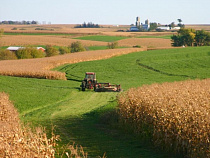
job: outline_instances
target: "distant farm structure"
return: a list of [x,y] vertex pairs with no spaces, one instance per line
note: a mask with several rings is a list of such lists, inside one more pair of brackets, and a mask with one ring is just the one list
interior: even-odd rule
[[162,25],[158,23],[158,24],[155,22],[150,23],[148,19],[144,21],[146,22],[145,23],[141,23],[140,18],[141,17],[136,17],[136,21],[134,26],[134,24],[132,24],[129,31],[134,32],[134,31],[137,32],[152,31],[175,31],[180,29],[182,25],[183,27],[184,25],[179,23],[177,27],[173,21],[171,24],[167,25]]
[[[24,49],[25,47],[11,46],[6,49],[13,52],[19,51],[17,50],[21,49]],[[38,50],[40,50],[44,52],[46,50],[42,47],[34,47]]]
[[150,24],[148,18],[146,21],[145,19],[145,24],[141,23],[140,21],[140,17],[136,17],[136,25],[131,27],[130,30],[131,31],[138,31],[143,30],[148,31],[150,27]]

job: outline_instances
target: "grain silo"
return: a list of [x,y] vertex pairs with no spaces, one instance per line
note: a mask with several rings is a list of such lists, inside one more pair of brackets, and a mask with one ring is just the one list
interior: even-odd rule
[[140,26],[140,17],[136,17],[136,26]]

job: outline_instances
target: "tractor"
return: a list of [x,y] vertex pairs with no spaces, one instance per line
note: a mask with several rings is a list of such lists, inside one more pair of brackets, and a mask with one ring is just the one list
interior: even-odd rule
[[85,77],[80,87],[81,87],[83,92],[84,91],[87,89],[94,89],[95,92],[120,92],[121,90],[121,86],[119,85],[113,85],[109,83],[98,83],[96,79],[96,73],[92,72],[86,72],[85,75]]

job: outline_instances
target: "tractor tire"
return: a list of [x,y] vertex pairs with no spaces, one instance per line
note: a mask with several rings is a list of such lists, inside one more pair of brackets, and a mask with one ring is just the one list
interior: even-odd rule
[[82,91],[85,91],[86,85],[86,83],[84,82],[82,82]]

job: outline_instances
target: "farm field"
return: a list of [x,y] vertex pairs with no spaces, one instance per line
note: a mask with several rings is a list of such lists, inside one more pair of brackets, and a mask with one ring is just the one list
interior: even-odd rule
[[59,56],[49,57],[38,59],[34,59],[14,60],[9,60],[1,61],[0,64],[0,74],[3,75],[22,77],[40,78],[49,79],[61,79],[66,80],[65,73],[64,73],[52,71],[49,70],[55,67],[68,63],[74,63],[93,60],[97,60],[104,59],[119,55],[126,54],[138,51],[142,51],[145,49],[141,48],[123,48],[121,49],[111,49],[96,51],[87,51],[81,52],[62,55]]
[[22,120],[25,122],[31,122],[35,125],[40,124],[50,129],[51,124],[56,125],[56,133],[61,135],[62,143],[64,144],[74,140],[78,144],[83,146],[90,156],[102,156],[105,151],[108,157],[140,157],[144,158],[153,157],[176,157],[176,156],[161,152],[155,150],[151,144],[143,142],[140,144],[136,137],[132,136],[128,133],[125,133],[118,129],[115,121],[109,119],[114,117],[112,111],[117,107],[116,98],[117,93],[97,93],[90,91],[83,92],[79,91],[79,87],[86,71],[91,71],[96,72],[98,81],[101,82],[110,82],[114,84],[120,84],[125,91],[132,87],[138,87],[147,84],[169,82],[178,81],[197,78],[201,79],[210,78],[210,65],[209,47],[198,47],[194,48],[189,48],[138,52],[106,59],[94,61],[89,61],[72,64],[67,64],[55,69],[66,73],[67,81],[59,80],[51,80],[35,79],[0,76],[0,92],[4,91],[10,95],[10,99],[13,101],[19,112]]
[[[130,27],[128,26],[117,27],[111,26],[106,26],[103,28],[83,28],[81,29],[77,28],[73,28],[73,25],[33,25],[29,26],[19,25],[0,25],[0,29],[4,29],[5,34],[1,37],[0,42],[0,46],[15,46],[38,45],[48,45],[65,46],[69,46],[73,42],[80,41],[85,47],[94,46],[107,46],[108,42],[118,41],[120,47],[132,47],[136,45],[146,48],[160,48],[164,47],[166,48],[171,47],[171,42],[169,37],[175,33],[169,32],[117,32],[117,30],[122,29],[125,31]],[[42,29],[44,30],[35,30],[36,28]],[[151,38],[149,42],[147,38]],[[16,28],[16,30],[12,29]]]

